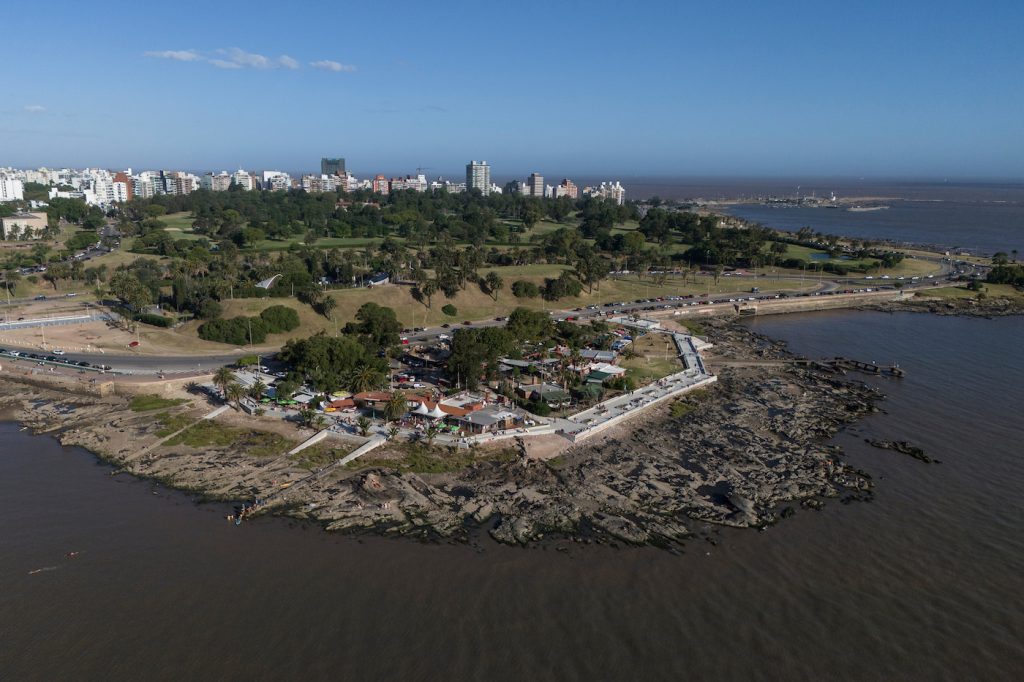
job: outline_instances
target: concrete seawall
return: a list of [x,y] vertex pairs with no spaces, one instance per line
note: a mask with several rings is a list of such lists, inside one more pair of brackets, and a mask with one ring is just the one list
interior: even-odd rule
[[676,309],[661,310],[644,313],[646,317],[663,318],[689,318],[728,315],[761,315],[793,313],[857,307],[863,305],[904,299],[909,298],[912,294],[905,295],[901,290],[853,294],[827,294],[752,301],[741,301],[692,306]]

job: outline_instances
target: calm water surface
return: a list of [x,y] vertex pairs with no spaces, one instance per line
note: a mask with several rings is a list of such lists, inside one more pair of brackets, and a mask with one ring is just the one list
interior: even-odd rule
[[[194,504],[187,496],[123,476],[113,477],[86,452],[0,424],[0,679],[188,679],[623,680],[1020,679],[1024,666],[1024,523],[1022,441],[1024,366],[1018,354],[1024,319],[982,320],[874,313],[822,314],[757,319],[752,325],[806,354],[899,362],[909,373],[905,381],[877,380],[890,396],[884,410],[838,438],[856,464],[876,475],[877,500],[845,507],[831,500],[822,513],[804,512],[765,532],[726,532],[718,546],[693,542],[682,557],[654,550],[582,548],[566,555],[552,550],[423,545],[414,541],[342,538],[283,520],[265,519],[237,528],[224,522],[222,506]],[[932,466],[860,443],[865,437],[908,438],[944,463]]]

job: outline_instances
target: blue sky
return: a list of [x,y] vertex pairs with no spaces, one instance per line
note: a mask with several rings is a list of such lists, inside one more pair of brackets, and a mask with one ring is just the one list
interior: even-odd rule
[[84,165],[210,169],[314,169],[321,155],[343,155],[355,172],[410,172],[423,165],[430,175],[457,173],[470,158],[489,160],[498,177],[538,170],[548,175],[790,175],[1024,177],[1024,3],[1007,1],[769,2],[477,2],[262,2],[85,3],[23,3],[4,14],[7,67],[0,107],[0,166]]

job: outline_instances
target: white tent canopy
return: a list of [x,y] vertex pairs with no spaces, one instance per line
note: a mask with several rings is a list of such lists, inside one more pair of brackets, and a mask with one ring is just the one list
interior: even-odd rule
[[438,419],[443,418],[448,415],[440,409],[439,405],[435,405],[435,407],[428,413],[431,418]]
[[415,409],[413,412],[419,415],[430,415],[430,410],[426,407],[425,403],[421,402]]

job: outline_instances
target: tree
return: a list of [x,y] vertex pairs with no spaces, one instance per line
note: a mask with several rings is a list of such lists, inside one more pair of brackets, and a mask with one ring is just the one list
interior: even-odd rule
[[267,388],[267,386],[262,381],[258,380],[247,389],[246,393],[251,399],[258,402],[262,399],[263,395]]
[[138,312],[152,301],[152,294],[149,288],[143,285],[138,276],[126,270],[118,270],[111,279],[109,286],[110,292],[134,312]]
[[484,279],[484,283],[487,291],[497,302],[498,296],[498,292],[504,287],[504,281],[498,273],[492,270],[488,272]]
[[384,349],[399,344],[399,334],[402,328],[401,324],[397,319],[393,309],[371,302],[361,305],[355,315],[357,322],[347,324],[344,331],[348,334],[359,334],[365,336],[371,345],[379,349]]
[[540,292],[539,287],[533,282],[525,280],[518,280],[512,284],[512,292],[515,297],[520,298],[536,298]]
[[368,435],[369,429],[371,422],[368,418],[364,416],[360,416],[357,421],[357,425],[360,435],[364,437]]
[[509,316],[506,328],[511,335],[518,341],[534,341],[543,339],[551,334],[551,318],[542,311],[534,311],[524,308],[516,308]]
[[385,406],[385,415],[388,421],[396,421],[408,412],[408,401],[403,393],[399,391],[394,391],[389,398]]
[[329,319],[332,319],[332,314],[337,305],[337,301],[334,297],[326,296],[317,304],[317,310],[320,314]]
[[241,399],[246,396],[246,390],[241,384],[234,382],[230,382],[224,389],[225,399],[229,402],[234,403],[236,408],[240,408]]
[[363,364],[354,368],[347,376],[346,383],[350,391],[358,393],[368,391],[380,385],[383,380],[383,373],[380,369],[369,364]]
[[227,388],[234,380],[234,373],[227,367],[221,367],[214,373],[212,381],[214,385],[220,388],[222,392],[222,397],[226,402],[228,398],[227,393]]
[[432,422],[426,430],[426,439],[428,446],[432,445],[433,441],[440,432],[440,427],[436,422]]

